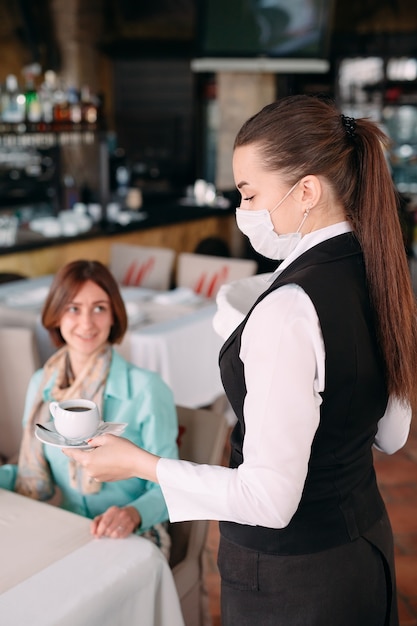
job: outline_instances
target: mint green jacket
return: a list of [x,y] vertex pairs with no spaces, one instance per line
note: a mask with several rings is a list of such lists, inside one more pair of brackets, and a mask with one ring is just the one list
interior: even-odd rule
[[[102,419],[107,422],[123,422],[129,424],[122,436],[154,454],[170,458],[178,458],[178,451],[176,442],[178,430],[177,417],[172,392],[157,374],[137,367],[129,363],[114,350],[111,365],[104,393]],[[168,520],[168,513],[160,487],[154,483],[137,478],[117,482],[103,483],[100,491],[96,494],[85,495],[70,487],[69,478],[69,459],[62,452],[60,448],[44,445],[44,454],[49,465],[54,481],[62,493],[61,507],[75,513],[91,518],[104,512],[112,505],[121,507],[129,505],[135,507],[141,515],[142,523],[139,532],[143,532],[158,523]],[[28,387],[23,422],[25,424],[29,416],[44,370],[38,370],[33,376]],[[17,465],[0,465],[0,487],[13,491],[17,472]],[[52,401],[51,392],[54,381],[53,375],[43,391],[44,402]]]

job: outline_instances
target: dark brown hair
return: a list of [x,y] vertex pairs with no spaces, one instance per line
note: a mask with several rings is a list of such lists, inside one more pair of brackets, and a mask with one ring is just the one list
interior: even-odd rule
[[265,107],[245,123],[237,135],[234,147],[252,144],[257,146],[264,167],[270,171],[278,171],[290,187],[305,175],[319,175],[326,179],[336,197],[343,207],[363,250],[370,295],[375,311],[377,331],[384,359],[389,393],[411,402],[413,408],[417,408],[417,340],[416,307],[400,224],[398,195],[392,180],[384,152],[389,140],[376,124],[366,119],[351,120],[342,116],[332,102],[312,96],[299,95],[283,98]]
[[87,281],[92,281],[105,291],[109,297],[113,315],[113,323],[108,340],[111,344],[120,343],[127,329],[127,316],[125,306],[115,279],[107,267],[98,261],[78,260],[69,263],[60,269],[55,276],[42,310],[42,323],[48,331],[54,345],[59,347],[65,344],[59,328],[61,319],[66,307],[73,299],[76,294]]

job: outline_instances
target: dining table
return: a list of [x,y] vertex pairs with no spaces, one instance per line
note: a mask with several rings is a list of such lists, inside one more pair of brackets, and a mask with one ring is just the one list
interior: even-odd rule
[[163,554],[151,541],[134,534],[124,539],[96,538],[90,534],[90,520],[47,503],[40,502],[0,488],[0,550],[2,564],[0,568],[0,623],[9,626],[185,626],[172,572]]
[[[213,330],[213,319],[217,309],[214,301],[196,294],[187,288],[182,288],[160,291],[138,287],[121,287],[120,291],[125,303],[128,317],[128,328],[121,344],[114,346],[125,358],[137,366],[157,372],[172,390],[176,404],[192,408],[210,405],[224,393],[218,366],[218,356],[223,341]],[[53,274],[0,284],[0,326],[26,326],[34,329],[41,365],[56,350],[41,322],[41,310],[53,279]]]

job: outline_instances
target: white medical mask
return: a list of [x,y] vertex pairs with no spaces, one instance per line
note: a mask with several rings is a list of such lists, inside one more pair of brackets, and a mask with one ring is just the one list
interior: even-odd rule
[[300,231],[308,214],[307,210],[296,232],[280,235],[276,233],[270,216],[286,199],[300,182],[298,180],[271,211],[266,210],[249,210],[238,208],[236,210],[236,220],[239,230],[248,237],[253,248],[260,254],[268,258],[276,260],[283,260],[293,251],[301,239],[302,236]]

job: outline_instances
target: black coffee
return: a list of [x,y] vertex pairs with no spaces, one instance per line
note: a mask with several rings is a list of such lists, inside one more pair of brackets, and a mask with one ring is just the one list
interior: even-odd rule
[[82,412],[87,411],[90,409],[87,407],[74,406],[72,407],[66,407],[65,410],[75,412]]

